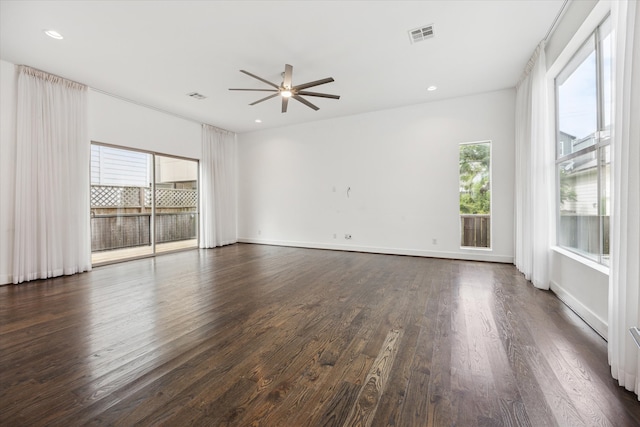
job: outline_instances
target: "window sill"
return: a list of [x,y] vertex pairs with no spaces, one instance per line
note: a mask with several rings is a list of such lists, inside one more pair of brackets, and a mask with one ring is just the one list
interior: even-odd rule
[[492,248],[480,247],[465,246],[461,246],[460,249],[462,250],[481,251],[488,252],[492,252],[493,250]]
[[604,265],[603,265],[584,257],[568,250],[554,245],[551,249],[555,252],[567,257],[586,266],[607,275],[609,275],[610,268]]

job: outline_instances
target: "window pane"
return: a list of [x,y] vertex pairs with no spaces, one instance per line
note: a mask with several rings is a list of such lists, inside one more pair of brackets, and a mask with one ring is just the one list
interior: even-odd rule
[[155,253],[193,247],[197,247],[198,203],[198,161],[182,159],[93,144],[91,150],[91,208],[92,264],[101,263],[135,257],[153,255],[155,245]]
[[598,203],[598,168],[596,160],[597,151],[592,151],[560,163],[558,167],[560,208],[560,219],[558,231],[559,245],[572,249],[598,262],[600,241]]
[[558,141],[557,156],[561,157],[575,152],[595,144],[594,134],[597,130],[597,95],[596,72],[596,61],[595,46],[592,37],[583,47],[565,70],[560,75],[557,80],[558,114]]
[[490,171],[490,161],[491,157],[490,142],[466,144],[460,144],[459,161],[459,191],[461,227],[461,247],[480,247],[487,248],[491,247],[490,236],[490,214],[491,194]]
[[163,252],[197,246],[198,202],[197,182],[198,168],[197,161],[176,158],[165,156],[155,155],[155,201],[156,205],[155,226],[155,232],[156,252]]
[[592,34],[567,65],[556,78],[557,114],[558,131],[557,136],[557,179],[558,205],[557,244],[605,265],[609,264],[610,197],[611,190],[610,169],[611,107],[612,93],[611,25],[608,17]]
[[151,206],[150,202],[151,164],[151,155],[146,153],[92,144],[91,151],[91,222],[92,264],[153,254],[150,235]]

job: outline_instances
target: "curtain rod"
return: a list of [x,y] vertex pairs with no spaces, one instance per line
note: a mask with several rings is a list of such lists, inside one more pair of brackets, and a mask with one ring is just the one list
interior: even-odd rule
[[27,65],[21,64],[17,64],[15,67],[19,73],[26,74],[35,77],[58,83],[60,82],[70,87],[83,90],[86,90],[90,87],[82,83],[71,80],[64,77],[41,70]]
[[564,1],[558,13],[543,39],[546,43],[549,38],[553,33],[555,30],[560,19],[564,13],[568,4],[569,0],[564,0]]
[[560,20],[566,9],[569,0],[564,0],[564,1],[553,22],[547,32],[545,36],[538,45],[534,51],[532,55],[528,61],[515,87],[518,89],[522,82],[526,79],[529,74],[539,55],[539,51],[544,48],[549,38],[553,33],[557,27]]
[[198,124],[204,124],[212,127],[218,130],[232,134],[235,134],[235,132],[216,126],[181,115],[176,113],[167,111],[157,107],[152,106],[136,101],[126,98],[122,96],[113,94],[103,90],[92,87],[89,87],[91,90],[120,100],[136,105],[147,108],[169,115]]
[[24,68],[44,73],[52,76],[75,84],[79,84],[94,91],[129,103],[147,108],[188,121],[199,124],[205,124],[221,131],[236,134],[234,132],[206,123],[189,118],[185,116],[148,105],[117,95],[108,92],[82,83],[77,82],[71,79],[29,66],[22,64],[14,64],[17,69]]

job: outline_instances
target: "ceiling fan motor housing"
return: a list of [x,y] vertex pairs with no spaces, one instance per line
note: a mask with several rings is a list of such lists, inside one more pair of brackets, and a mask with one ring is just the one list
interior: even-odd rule
[[306,91],[306,89],[335,81],[332,77],[322,79],[294,86],[292,86],[292,79],[293,67],[289,64],[285,64],[285,71],[281,73],[283,80],[280,86],[276,84],[244,70],[239,71],[265,83],[275,89],[238,89],[232,88],[228,90],[247,91],[251,91],[274,92],[271,94],[248,105],[254,105],[280,95],[282,99],[282,113],[287,112],[289,98],[295,99],[305,105],[317,111],[318,107],[301,96],[309,96],[333,99],[339,99],[340,95],[336,95]]

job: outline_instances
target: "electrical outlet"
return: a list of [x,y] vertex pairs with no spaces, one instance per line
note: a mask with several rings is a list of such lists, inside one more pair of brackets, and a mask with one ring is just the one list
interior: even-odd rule
[[438,243],[438,242],[437,238],[433,238],[432,240],[432,244],[435,245],[439,244]]
[[337,234],[335,232],[333,235],[334,240],[335,239],[337,238]]
[[350,234],[345,234],[345,239],[349,240],[350,239],[352,238],[352,235]]

